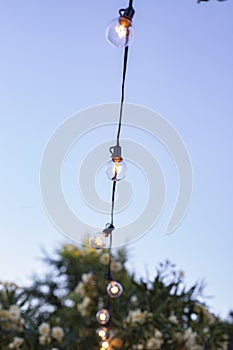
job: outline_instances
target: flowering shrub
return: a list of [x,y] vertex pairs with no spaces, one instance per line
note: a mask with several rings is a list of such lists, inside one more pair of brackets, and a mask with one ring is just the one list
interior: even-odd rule
[[[46,257],[45,261],[48,266],[48,273],[42,278],[35,278],[31,286],[26,288],[19,288],[15,283],[0,283],[0,350],[12,349],[25,350],[92,350],[99,349],[99,341],[96,331],[98,327],[96,319],[96,312],[105,305],[106,287],[108,282],[105,278],[109,261],[109,257],[107,251],[99,252],[87,247],[77,248],[74,244],[62,246],[54,259]],[[205,304],[199,300],[203,287],[198,283],[190,288],[185,288],[183,272],[176,272],[174,265],[167,261],[159,266],[156,276],[153,281],[136,280],[135,276],[129,274],[125,266],[127,256],[123,250],[118,250],[111,264],[115,279],[120,281],[124,288],[124,292],[120,298],[112,300],[110,306],[110,343],[109,350],[145,350],[149,349],[174,350],[218,350],[231,349],[233,327],[231,321],[223,321],[210,312]]]

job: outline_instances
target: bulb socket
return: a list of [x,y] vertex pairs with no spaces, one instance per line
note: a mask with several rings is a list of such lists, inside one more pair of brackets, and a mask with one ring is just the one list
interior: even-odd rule
[[110,150],[112,160],[115,162],[119,162],[123,160],[122,156],[121,155],[121,147],[120,145],[117,145],[110,147],[109,152]]
[[124,17],[132,21],[133,17],[134,17],[135,11],[133,7],[131,6],[125,9],[120,9],[119,13],[121,17]]
[[105,228],[102,233],[104,237],[108,237],[112,232],[114,229],[115,228],[113,224],[107,224]]

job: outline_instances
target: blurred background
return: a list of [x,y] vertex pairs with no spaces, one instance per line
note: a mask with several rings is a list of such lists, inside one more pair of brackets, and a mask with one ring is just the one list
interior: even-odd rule
[[[187,215],[174,233],[167,235],[165,230],[177,192],[177,179],[174,165],[159,142],[151,143],[153,150],[161,163],[166,177],[168,192],[164,211],[158,223],[143,238],[128,246],[129,268],[140,277],[153,277],[159,262],[168,259],[177,264],[178,269],[184,270],[188,286],[200,279],[207,281],[206,292],[211,310],[224,317],[232,307],[233,269],[232,247],[233,243],[231,222],[233,189],[232,145],[233,79],[232,20],[233,2],[229,0],[225,2],[211,1],[198,4],[193,0],[159,0],[135,1],[135,37],[130,50],[126,89],[126,101],[148,107],[162,114],[177,130],[185,142],[193,165],[194,179],[193,197]],[[12,0],[8,2],[0,2],[0,91],[1,101],[0,106],[1,212],[0,280],[13,280],[20,284],[30,283],[31,273],[43,273],[43,265],[40,261],[42,247],[51,253],[66,239],[51,223],[43,207],[41,199],[39,181],[40,163],[43,151],[51,135],[66,118],[83,109],[99,104],[119,101],[123,51],[110,46],[105,39],[105,29],[109,21],[118,15],[118,10],[127,6],[124,0],[91,2],[42,0],[38,2]],[[78,168],[78,164],[73,164],[71,156],[67,161],[65,181],[75,181],[74,173]],[[123,135],[137,139],[138,133],[126,128]],[[90,134],[85,142],[87,153],[93,139]],[[141,205],[135,188],[134,203]],[[77,143],[72,151],[77,153],[80,147]],[[129,221],[134,220],[134,214],[130,213]],[[79,196],[78,190],[71,197]],[[103,142],[107,139],[103,130]]]

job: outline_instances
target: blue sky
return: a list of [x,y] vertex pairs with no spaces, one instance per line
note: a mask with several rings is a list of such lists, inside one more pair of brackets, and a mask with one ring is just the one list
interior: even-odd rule
[[[157,263],[167,258],[176,263],[179,269],[184,270],[188,285],[203,277],[207,283],[206,294],[214,297],[207,300],[214,311],[223,315],[232,307],[233,267],[232,249],[233,245],[231,217],[233,204],[232,165],[233,60],[232,40],[233,26],[232,18],[233,4],[231,0],[222,3],[214,0],[199,5],[193,0],[155,0],[135,1],[135,38],[130,51],[126,90],[126,101],[145,106],[159,112],[171,122],[183,138],[191,157],[194,174],[194,187],[192,200],[188,213],[182,223],[172,235],[165,235],[165,228],[169,211],[169,199],[164,214],[159,222],[146,236],[129,247],[130,267],[143,276],[147,270],[153,276]],[[0,279],[15,280],[22,284],[32,272],[41,272],[41,265],[38,260],[41,245],[51,252],[65,239],[52,225],[43,208],[40,195],[39,180],[40,162],[44,148],[51,134],[69,116],[81,110],[97,104],[119,101],[123,51],[110,46],[105,39],[105,29],[108,22],[118,14],[118,9],[128,5],[124,0],[114,1],[105,0],[91,3],[76,1],[16,1],[0,2],[0,44],[1,48],[0,83],[0,104],[1,126],[0,130],[1,182],[1,218]],[[164,171],[170,171],[169,161],[164,160]],[[174,183],[170,176],[170,187],[172,192]]]

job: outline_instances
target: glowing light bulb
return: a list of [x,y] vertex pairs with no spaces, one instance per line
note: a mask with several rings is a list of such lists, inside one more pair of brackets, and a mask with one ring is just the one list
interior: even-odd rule
[[109,246],[109,238],[107,234],[103,231],[104,232],[99,232],[94,234],[90,237],[89,242],[92,248],[97,249],[95,250],[106,248]]
[[118,18],[116,18],[111,21],[108,25],[106,32],[106,37],[110,44],[120,48],[128,46],[130,42],[132,42],[134,34],[134,29],[133,27],[131,18],[121,16]]
[[127,27],[123,26],[125,25],[119,24],[121,25],[117,25],[114,29],[115,29],[115,31],[119,37],[120,39],[128,37],[127,36]]
[[121,284],[118,282],[114,281],[110,281],[110,282],[107,287],[107,292],[109,296],[113,298],[117,298],[117,297],[121,296],[122,292],[123,292],[123,288]]
[[110,244],[110,240],[109,236],[112,232],[114,229],[114,225],[109,223],[108,222],[102,232],[99,232],[92,235],[91,236],[89,240],[91,247],[97,250],[99,249],[108,248]]
[[100,338],[104,339],[105,340],[107,338],[108,334],[108,328],[106,327],[99,327],[101,328],[97,329],[97,331],[96,331]]
[[103,341],[101,344],[102,349],[100,350],[104,349],[104,350],[109,348],[109,343],[107,341]]
[[105,324],[109,321],[110,317],[110,315],[107,309],[106,308],[102,308],[104,309],[99,310],[96,315],[97,321],[101,324]]
[[119,159],[111,159],[107,164],[106,174],[110,180],[117,181],[123,180],[126,176],[127,168],[126,164],[123,160]]

